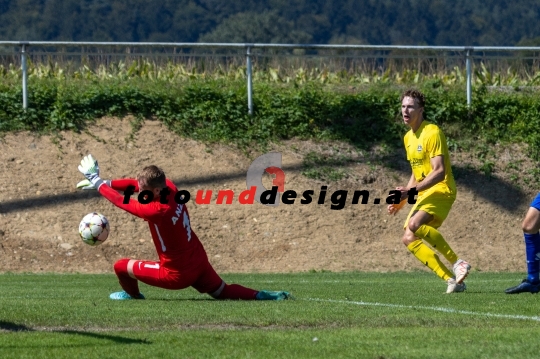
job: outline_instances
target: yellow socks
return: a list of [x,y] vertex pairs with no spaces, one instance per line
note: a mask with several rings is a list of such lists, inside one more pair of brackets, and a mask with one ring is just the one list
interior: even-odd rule
[[408,250],[412,252],[418,259],[436,273],[439,277],[445,281],[454,276],[448,269],[440,260],[433,250],[423,243],[422,240],[416,240],[407,246]]
[[454,251],[450,247],[439,231],[433,227],[426,225],[422,225],[415,233],[416,236],[424,240],[445,257],[452,264],[456,262],[458,258]]

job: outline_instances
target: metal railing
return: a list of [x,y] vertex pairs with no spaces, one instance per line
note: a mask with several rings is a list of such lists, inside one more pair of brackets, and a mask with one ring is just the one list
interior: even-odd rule
[[417,46],[395,45],[327,45],[305,44],[275,44],[253,43],[166,43],[144,42],[79,42],[57,41],[0,41],[0,46],[20,46],[22,75],[23,103],[23,108],[28,109],[27,62],[28,47],[33,46],[47,47],[70,46],[81,47],[85,46],[100,47],[129,47],[150,48],[154,47],[169,48],[204,48],[227,49],[245,49],[247,86],[247,106],[249,115],[253,115],[252,60],[253,54],[252,50],[257,48],[264,49],[341,50],[360,50],[389,51],[396,50],[436,52],[458,52],[464,54],[466,66],[466,91],[467,105],[471,106],[472,98],[472,60],[474,51],[489,52],[508,52],[531,51],[540,51],[540,47],[530,47],[480,46],[476,47],[466,46]]

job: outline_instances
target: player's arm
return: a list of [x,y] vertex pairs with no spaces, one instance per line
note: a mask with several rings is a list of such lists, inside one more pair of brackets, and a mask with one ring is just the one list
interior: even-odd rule
[[[125,191],[128,186],[132,186],[136,187],[133,190],[135,193],[139,191],[138,181],[135,179],[116,179],[112,180],[103,180],[103,182],[112,188],[118,191]],[[93,184],[87,179],[78,182],[76,187],[83,190],[96,190]]]
[[406,187],[398,187],[395,189],[401,191],[401,199],[399,204],[392,204],[387,207],[388,213],[394,215],[406,205],[408,197],[408,193],[409,189],[416,187],[418,182],[417,183],[416,179],[413,172]]
[[[86,179],[77,183],[76,188],[84,190],[96,190],[96,187],[87,179]],[[103,182],[110,186],[111,184],[111,180],[103,180]]]
[[[98,162],[94,159],[92,155],[86,155],[83,159],[78,167],[79,171],[83,174],[93,187],[97,189],[103,196],[116,206],[127,211],[128,212],[141,218],[151,220],[154,222],[158,220],[161,212],[159,207],[156,203],[152,203],[144,205],[130,198],[128,194],[122,195],[112,188],[100,178]],[[124,197],[126,197],[127,201],[124,201]]]
[[417,191],[420,192],[424,191],[432,187],[438,183],[444,180],[446,171],[445,173],[444,155],[438,155],[430,159],[430,163],[433,170],[427,175],[425,179],[418,183],[416,186]]
[[111,180],[111,182],[109,186],[113,189],[119,191],[126,191],[127,187],[130,186],[136,187],[132,190],[135,192],[139,192],[139,185],[137,180],[135,179],[131,179],[128,178],[124,179],[117,179]]
[[137,201],[133,199],[129,198],[128,203],[124,203],[124,195],[122,195],[110,187],[106,185],[101,185],[98,190],[100,193],[102,195],[114,205],[138,217],[149,220],[156,221],[156,217],[159,217],[159,211],[156,207],[156,203],[152,202],[148,204],[142,204]]
[[408,199],[409,195],[409,190],[414,187],[418,193],[426,190],[432,187],[438,183],[444,180],[445,176],[445,172],[444,155],[438,155],[430,159],[430,163],[433,170],[426,176],[424,180],[417,182],[413,174],[406,188],[400,187],[396,189],[401,191],[401,201],[400,205]]
[[412,173],[409,181],[406,187],[407,190],[411,188],[412,188],[416,187],[418,183],[415,178],[414,173]]
[[440,130],[435,132],[427,138],[425,148],[430,158],[431,171],[422,181],[417,184],[416,188],[419,193],[432,187],[445,179],[446,171],[444,159],[444,155],[448,153],[446,143],[446,139],[443,133]]

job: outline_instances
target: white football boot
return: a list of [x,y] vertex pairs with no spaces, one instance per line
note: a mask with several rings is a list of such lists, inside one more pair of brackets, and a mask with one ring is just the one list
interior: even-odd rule
[[471,268],[470,264],[462,259],[458,259],[458,261],[454,264],[453,269],[453,271],[456,277],[456,282],[459,284],[463,282],[464,280],[468,275]]
[[447,280],[447,289],[446,293],[448,294],[453,293],[464,292],[466,289],[466,284],[463,282],[458,284],[455,278],[451,278]]

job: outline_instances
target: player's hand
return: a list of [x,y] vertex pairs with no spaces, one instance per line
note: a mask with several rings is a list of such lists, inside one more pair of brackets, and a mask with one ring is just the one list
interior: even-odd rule
[[[86,190],[96,190],[95,186],[87,179],[81,181],[75,186],[79,189]],[[104,183],[110,186],[110,184],[111,180],[104,180]]]
[[87,179],[81,181],[75,186],[79,189],[86,190],[96,190],[96,189],[92,183]]
[[393,215],[397,214],[399,211],[403,206],[401,203],[397,205],[396,204],[392,204],[387,207],[388,214]]
[[81,163],[78,167],[79,170],[95,188],[99,188],[99,187],[103,182],[99,176],[99,168],[97,160],[96,161],[90,153],[82,159]]
[[387,207],[388,214],[393,215],[394,215],[399,212],[399,210],[405,206],[406,202],[407,201],[402,201],[398,204],[392,204]]
[[397,190],[401,192],[401,196],[400,201],[404,201],[403,200],[408,198],[408,194],[409,188],[405,187],[396,187],[396,191]]
[[99,177],[99,168],[97,160],[93,158],[94,157],[90,154],[86,156],[81,160],[81,164],[78,167],[79,171],[85,175],[86,176],[90,174],[95,174]]

